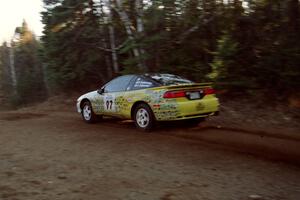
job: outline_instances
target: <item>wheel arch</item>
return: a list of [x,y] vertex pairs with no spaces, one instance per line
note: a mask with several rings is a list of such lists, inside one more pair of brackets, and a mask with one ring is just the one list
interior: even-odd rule
[[147,102],[143,101],[138,101],[134,103],[131,108],[131,119],[135,118],[134,117],[134,111],[136,107],[140,104],[146,104],[148,107],[149,105],[149,107],[153,113],[153,111],[151,107]]
[[85,98],[81,100],[80,104],[80,108],[82,111],[84,103],[86,102],[90,102],[91,103],[89,99],[87,98]]

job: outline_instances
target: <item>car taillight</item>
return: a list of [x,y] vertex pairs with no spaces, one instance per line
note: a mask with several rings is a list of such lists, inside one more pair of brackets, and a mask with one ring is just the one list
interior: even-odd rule
[[163,96],[163,98],[176,98],[185,97],[186,95],[187,94],[183,91],[170,91],[166,92]]
[[211,94],[215,94],[217,92],[212,88],[205,88],[204,91],[205,95]]

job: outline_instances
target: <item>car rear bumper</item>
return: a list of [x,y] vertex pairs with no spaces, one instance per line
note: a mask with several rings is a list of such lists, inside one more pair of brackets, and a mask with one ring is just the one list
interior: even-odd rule
[[156,107],[153,108],[154,113],[157,121],[167,121],[180,120],[196,118],[212,116],[220,114],[219,113],[219,102],[217,98],[213,96],[197,100],[189,101],[185,99],[180,99],[176,101],[171,101],[163,103],[165,104],[160,104],[158,108]]
[[185,120],[189,119],[202,118],[213,116],[215,116],[219,115],[219,111],[217,111],[213,112],[205,113],[193,115],[181,116],[179,116],[173,119],[165,120],[160,120],[163,121],[172,121]]

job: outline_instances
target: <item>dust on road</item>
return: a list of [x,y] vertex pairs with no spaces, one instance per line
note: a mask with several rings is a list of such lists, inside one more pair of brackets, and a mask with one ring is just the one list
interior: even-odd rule
[[[263,199],[284,200],[297,200],[300,196],[300,171],[299,167],[278,162],[270,161],[227,150],[220,146],[178,137],[172,137],[172,133],[176,134],[177,129],[159,130],[151,134],[144,134],[135,129],[131,123],[125,123],[108,120],[102,123],[92,125],[84,124],[76,113],[64,111],[55,111],[44,113],[0,113],[0,199],[11,200],[52,200],[56,199],[69,200],[129,199],[170,200],[189,199],[194,200],[247,200],[252,195],[260,195]],[[190,130],[181,127],[181,132]]]

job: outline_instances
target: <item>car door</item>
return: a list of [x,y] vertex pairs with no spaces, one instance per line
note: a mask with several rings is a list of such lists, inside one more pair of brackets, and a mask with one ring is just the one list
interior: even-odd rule
[[125,109],[122,110],[122,115],[126,117],[126,118],[130,118],[131,116],[131,109],[134,103],[138,101],[143,101],[150,102],[151,100],[151,93],[145,91],[147,90],[147,89],[160,86],[159,85],[159,84],[144,76],[137,76],[132,79],[130,83],[127,87],[126,92],[124,92],[123,97],[126,104],[124,107]]
[[127,88],[134,75],[124,75],[126,76],[121,76],[114,79],[105,85],[102,90],[101,97],[104,101],[101,101],[103,109],[102,113],[105,115],[120,116],[122,115],[123,104],[125,103],[123,95]]

